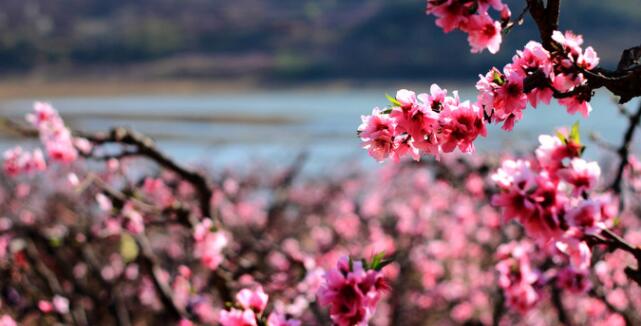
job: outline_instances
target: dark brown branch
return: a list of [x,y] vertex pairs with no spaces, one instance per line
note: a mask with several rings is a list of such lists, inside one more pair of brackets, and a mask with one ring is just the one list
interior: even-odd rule
[[516,19],[510,20],[503,22],[502,31],[505,34],[509,33],[514,26],[517,25],[521,25],[523,22],[525,16],[529,11],[530,8],[528,3],[521,13],[518,15]]
[[502,289],[497,287],[496,292],[494,296],[495,300],[493,305],[492,320],[492,326],[496,326],[500,325],[501,320],[507,311],[505,304],[505,297],[504,293]]
[[98,280],[103,287],[107,288],[113,302],[111,303],[110,308],[116,317],[119,326],[132,326],[130,315],[125,303],[125,301],[120,291],[114,290],[114,284],[102,277],[101,272],[100,264],[96,255],[89,244],[87,244],[81,247],[81,252],[83,259],[87,264],[93,274],[97,275]]
[[553,283],[551,291],[552,303],[557,313],[557,316],[561,325],[571,326],[572,324],[571,320],[563,303],[562,298],[562,290]]
[[136,242],[140,248],[140,258],[142,265],[148,268],[152,277],[152,281],[166,310],[177,320],[183,319],[184,318],[189,319],[191,316],[184,308],[177,305],[173,295],[173,291],[167,283],[163,281],[163,274],[164,272],[160,266],[158,259],[153,252],[149,241],[143,233],[135,236]]
[[641,286],[641,248],[628,243],[625,239],[608,229],[603,229],[600,235],[593,235],[587,236],[587,240],[592,243],[607,245],[611,249],[616,249],[625,251],[633,255],[637,262],[637,268],[627,267],[624,270],[627,277]]
[[599,300],[612,312],[621,315],[624,319],[627,326],[638,325],[638,321],[633,317],[631,315],[628,311],[623,311],[619,309],[610,303],[600,289],[592,288],[588,293],[589,296]]
[[[202,215],[215,219],[211,206],[211,199],[213,192],[205,176],[198,172],[186,168],[180,165],[157,149],[154,143],[151,139],[133,131],[123,128],[114,128],[108,134],[97,135],[83,134],[79,132],[79,136],[85,138],[98,145],[109,143],[115,143],[135,146],[137,151],[133,152],[139,156],[145,157],[155,162],[164,168],[175,173],[194,187],[199,197],[200,209]],[[216,220],[217,224],[222,221]],[[127,153],[133,155],[132,151]]]
[[552,33],[556,30],[558,30],[560,9],[560,0],[547,0],[547,7],[544,5],[542,0],[527,0],[527,4],[531,15],[537,25],[539,31],[542,44],[548,51],[552,51],[557,50],[552,39]]
[[[619,64],[616,70],[609,70],[598,67],[590,71],[579,69],[587,79],[587,89],[584,94],[589,94],[593,90],[604,87],[620,98],[619,103],[627,103],[632,98],[641,96],[641,65],[639,61],[641,58],[641,46],[624,50],[621,57]],[[544,48],[553,53],[558,51],[558,46],[552,39],[552,33],[557,30],[559,26],[560,0],[548,0],[546,7],[542,0],[527,0],[529,11],[538,28],[542,44]],[[559,98],[559,94],[555,94],[555,97]]]
[[276,187],[274,188],[275,198],[273,202],[270,205],[267,211],[267,220],[265,229],[269,230],[276,224],[280,214],[285,207],[287,202],[289,188],[302,169],[307,156],[305,153],[299,154],[291,165],[277,183]]
[[559,29],[559,22],[560,10],[561,0],[548,0],[546,10],[547,22],[550,30],[554,31]]
[[[63,288],[55,274],[42,260],[34,243],[30,241],[27,242],[25,251],[29,260],[34,267],[36,272],[43,280],[47,284],[52,295],[58,295],[67,298],[69,297],[64,292]],[[67,313],[56,312],[66,324],[75,324],[75,322],[71,316]]]
[[614,180],[611,187],[616,194],[621,194],[622,188],[623,177],[625,169],[629,162],[628,161],[629,153],[631,144],[633,140],[637,127],[641,120],[641,104],[635,113],[635,114],[628,118],[628,126],[623,138],[621,146],[618,148],[617,153],[619,155],[620,161]]
[[554,30],[548,25],[547,12],[542,0],[527,0],[528,7],[531,15],[537,25],[540,35],[542,41],[542,45],[548,50],[552,50],[552,41],[551,37]]
[[[133,131],[123,128],[114,128],[107,134],[89,134],[75,131],[76,136],[84,138],[97,145],[102,145],[110,143],[132,146],[136,149],[123,152],[128,156],[138,156],[145,157],[155,162],[164,168],[175,173],[194,187],[199,197],[201,215],[212,217],[219,225],[221,221],[215,219],[211,206],[212,191],[204,175],[186,168],[180,165],[158,150],[151,139]],[[184,310],[174,304],[173,297],[171,290],[167,285],[160,281],[160,268],[154,255],[147,243],[148,242],[137,240],[143,254],[143,261],[150,269],[155,286],[161,296],[163,302],[173,315],[181,318],[189,315]],[[138,201],[123,193],[111,188],[98,178],[94,178],[92,182],[96,184],[101,191],[111,199],[122,204],[128,201],[133,201],[145,209],[155,210],[153,206]],[[227,285],[228,279],[222,275],[216,271],[211,279],[224,301],[228,301],[232,299],[231,291]],[[14,122],[9,119],[4,118],[0,120],[4,126],[26,137],[37,137],[38,133],[33,129]],[[193,228],[196,224],[197,220],[188,217],[187,225]],[[180,216],[185,216],[184,208],[180,207],[178,212]],[[121,322],[127,324],[127,318],[122,318]],[[107,157],[97,157],[102,160]],[[162,211],[157,208],[158,213]],[[91,157],[92,153],[86,157]]]

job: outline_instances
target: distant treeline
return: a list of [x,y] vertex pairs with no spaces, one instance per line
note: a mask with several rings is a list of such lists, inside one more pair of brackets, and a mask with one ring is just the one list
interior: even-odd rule
[[[141,67],[141,73],[162,76],[214,78],[234,76],[253,76],[269,79],[352,78],[419,78],[436,75],[456,77],[483,72],[489,66],[503,62],[512,56],[514,50],[524,44],[524,38],[537,38],[531,22],[526,19],[526,27],[514,29],[499,55],[470,56],[464,36],[456,33],[448,38],[434,24],[433,18],[424,16],[425,0],[325,0],[108,0],[2,0],[0,4],[0,71],[7,73],[21,73],[44,67],[76,73],[96,67],[111,67]],[[594,46],[607,64],[615,64],[621,49],[638,45],[641,28],[641,6],[638,0],[565,0],[564,29],[571,29],[585,35],[586,42]],[[522,10],[525,1],[507,0],[516,15]]]

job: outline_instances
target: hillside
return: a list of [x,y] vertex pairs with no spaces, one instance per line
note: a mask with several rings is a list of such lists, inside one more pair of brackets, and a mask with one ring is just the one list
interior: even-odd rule
[[[0,3],[0,70],[6,74],[38,73],[51,75],[122,74],[147,78],[181,77],[215,79],[234,77],[251,77],[268,80],[298,80],[344,78],[388,78],[421,79],[428,75],[457,78],[484,71],[490,65],[499,64],[511,56],[515,48],[522,46],[524,38],[536,38],[534,27],[530,20],[510,34],[500,54],[471,56],[463,34],[455,32],[447,36],[434,26],[433,19],[424,15],[424,0],[369,1],[349,0],[237,0],[233,1],[211,0],[5,0]],[[641,6],[637,0],[565,0],[561,27],[583,33],[587,43],[595,47],[607,65],[615,65],[621,49],[641,44]],[[517,15],[522,8],[522,1],[508,1]]]

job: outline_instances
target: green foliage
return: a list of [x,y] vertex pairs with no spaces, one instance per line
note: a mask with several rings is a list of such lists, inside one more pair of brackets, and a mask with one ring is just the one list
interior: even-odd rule
[[134,237],[126,233],[122,233],[120,240],[120,253],[123,259],[126,263],[134,261],[138,256],[139,252],[139,248]]
[[580,128],[580,124],[579,121],[577,121],[572,125],[569,137],[570,140],[575,143],[579,145],[581,144]]
[[402,105],[397,99],[393,97],[388,94],[385,95],[387,99],[391,104],[393,106],[397,107],[401,107]]
[[371,262],[364,261],[364,268],[367,270],[374,270],[379,271],[386,266],[393,262],[393,259],[389,258],[386,258],[386,254],[384,252],[380,252],[372,257],[370,261]]

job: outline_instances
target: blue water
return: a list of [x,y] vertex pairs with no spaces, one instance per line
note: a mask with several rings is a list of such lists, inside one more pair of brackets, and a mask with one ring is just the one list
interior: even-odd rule
[[[361,114],[369,113],[372,107],[386,104],[384,93],[394,94],[397,85],[393,87],[339,90],[309,90],[249,91],[184,95],[134,95],[103,97],[60,97],[47,99],[77,128],[88,131],[106,130],[111,126],[126,126],[156,137],[159,146],[172,156],[189,161],[207,161],[222,165],[250,164],[259,160],[271,161],[277,164],[288,161],[301,151],[307,151],[313,163],[320,167],[339,164],[348,160],[362,161],[367,153],[360,149],[355,130],[359,123]],[[527,109],[523,118],[510,134],[495,126],[490,127],[488,138],[477,141],[478,152],[496,152],[508,148],[526,151],[535,146],[537,134],[553,132],[557,127],[580,121],[585,138],[593,131],[610,143],[619,144],[626,123],[606,91],[599,91],[591,103],[594,109],[588,120],[578,115],[571,116],[556,104]],[[17,99],[0,102],[1,115],[19,117],[30,111],[33,99]],[[245,117],[249,116],[285,120],[281,123],[250,124],[234,122],[211,122],[218,116]],[[153,118],[164,115],[204,118],[202,122],[193,119],[168,121]],[[462,99],[472,99],[475,95],[474,89],[466,89],[461,92]],[[147,115],[149,119],[127,119],[126,114]],[[4,138],[0,143],[0,147],[5,148],[12,142]],[[117,114],[116,118],[104,118],[104,113]],[[587,155],[598,155],[592,146]],[[636,103],[629,103],[629,110],[636,109]],[[91,117],[94,113],[103,114],[103,118]]]

